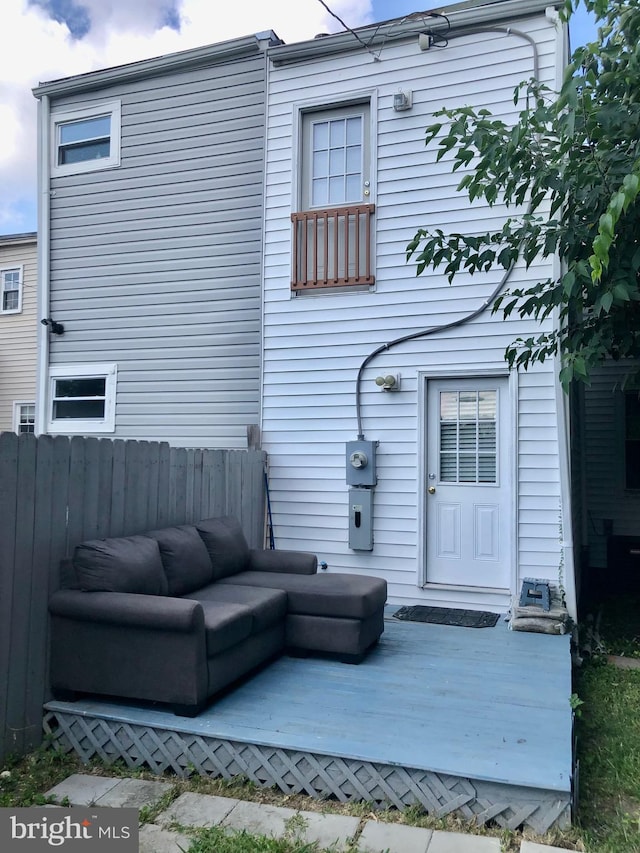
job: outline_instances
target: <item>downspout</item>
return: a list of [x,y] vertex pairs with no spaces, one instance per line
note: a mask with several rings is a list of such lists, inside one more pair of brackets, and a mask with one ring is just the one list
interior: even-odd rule
[[[573,530],[573,503],[571,457],[571,445],[569,395],[562,389],[559,379],[560,357],[556,354],[553,360],[555,381],[558,439],[560,493],[560,538],[561,560],[559,581],[564,589],[566,607],[573,620],[577,622],[577,597],[575,552]],[[564,38],[559,43],[556,58],[556,84],[559,89],[569,57],[570,50],[568,28],[564,29]],[[560,22],[556,9],[548,8],[546,12],[546,18],[557,26]],[[557,281],[563,272],[560,261],[556,258],[554,272],[554,276]],[[555,328],[559,325],[559,312],[556,308],[553,313]]]
[[[50,105],[49,96],[41,95],[38,105],[38,235],[38,286],[37,311],[40,319],[49,317],[50,281],[50,139],[49,131],[50,117]],[[47,398],[49,363],[49,327],[38,323],[37,344],[36,415],[35,431],[37,435],[45,433],[47,421]]]

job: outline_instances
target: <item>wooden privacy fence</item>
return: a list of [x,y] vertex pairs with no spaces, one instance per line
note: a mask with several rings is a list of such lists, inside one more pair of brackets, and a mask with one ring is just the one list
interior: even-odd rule
[[19,435],[0,432],[0,763],[9,755],[22,756],[41,742],[42,706],[48,695],[48,598],[59,584],[59,563],[82,540],[134,534],[169,525],[193,522],[208,517],[233,513],[240,520],[251,547],[263,546],[265,523],[264,452],[257,450],[204,450],[174,448],[165,443],[75,437]]

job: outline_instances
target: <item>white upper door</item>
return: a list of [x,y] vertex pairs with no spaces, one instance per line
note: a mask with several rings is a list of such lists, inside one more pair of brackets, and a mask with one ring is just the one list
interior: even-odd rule
[[509,428],[508,381],[505,377],[480,379],[429,380],[427,397],[427,480],[424,485],[427,516],[426,579],[428,583],[499,589],[510,589],[511,538],[515,523],[509,465],[509,442],[514,440]]

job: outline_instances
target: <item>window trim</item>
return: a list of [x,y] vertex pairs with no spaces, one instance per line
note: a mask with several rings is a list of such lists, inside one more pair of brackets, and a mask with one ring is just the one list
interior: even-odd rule
[[[111,433],[115,431],[115,410],[117,375],[117,364],[110,364],[97,363],[80,365],[73,364],[57,365],[50,367],[49,374],[49,397],[47,405],[47,432],[57,434],[78,434]],[[55,384],[57,379],[78,379],[81,378],[105,378],[105,407],[104,418],[96,419],[89,418],[81,419],[66,418],[57,419],[53,418],[53,404],[55,397]]]
[[34,428],[33,432],[35,432],[36,421],[35,412],[35,408],[36,404],[34,400],[18,400],[13,402],[13,431],[18,435],[22,434],[19,428],[21,424],[21,411],[22,407],[31,406],[34,408],[34,417],[33,424]]
[[[0,314],[5,315],[9,315],[22,313],[24,278],[24,270],[23,265],[19,264],[0,267]],[[18,308],[4,309],[5,281],[5,273],[16,272],[16,270],[19,274],[18,293]]]
[[[113,168],[120,166],[121,137],[121,101],[112,101],[74,109],[51,110],[51,177],[79,174]],[[108,114],[111,119],[110,146],[110,153],[108,157],[99,158],[64,164],[58,164],[58,158],[60,145],[59,128],[63,125],[84,120],[94,119]]]

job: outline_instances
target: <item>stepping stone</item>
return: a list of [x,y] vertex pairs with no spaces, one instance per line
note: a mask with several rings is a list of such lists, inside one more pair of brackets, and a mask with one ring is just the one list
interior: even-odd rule
[[147,824],[140,829],[139,840],[139,853],[183,853],[190,848],[191,841],[186,835],[178,832],[164,830],[153,824]]
[[97,800],[105,795],[123,780],[119,778],[110,778],[81,774],[73,774],[45,793],[44,797],[53,797],[60,803],[66,798],[72,806],[87,806],[96,804]]
[[432,830],[398,824],[370,820],[366,823],[357,843],[358,850],[364,853],[381,853],[381,851],[388,851],[388,853],[426,853],[432,834]]
[[174,821],[183,826],[212,827],[221,823],[238,803],[237,799],[208,795],[197,794],[188,792],[181,795],[165,810],[158,815],[154,822],[165,827]]
[[95,801],[95,805],[99,806],[140,808],[155,805],[172,787],[171,783],[138,779],[123,779],[105,794]]

